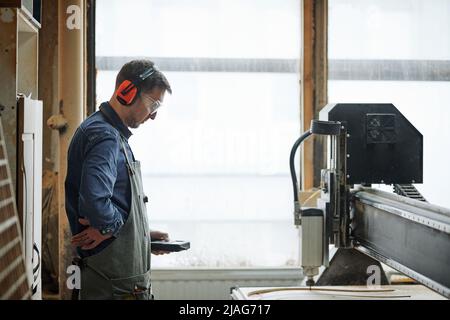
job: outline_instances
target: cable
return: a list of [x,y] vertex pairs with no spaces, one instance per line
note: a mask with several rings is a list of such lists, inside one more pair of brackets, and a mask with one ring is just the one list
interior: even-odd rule
[[294,201],[298,203],[298,183],[295,168],[295,154],[301,143],[311,135],[312,135],[311,131],[307,131],[295,142],[291,150],[290,157],[290,171],[293,187],[294,197]]
[[292,148],[290,156],[290,167],[291,177],[293,185],[294,196],[294,200],[297,204],[298,200],[298,191],[297,178],[295,170],[295,154],[301,143],[311,135],[313,134],[318,135],[328,135],[335,136],[340,134],[341,128],[341,122],[330,121],[312,120],[310,130],[304,133],[295,143]]

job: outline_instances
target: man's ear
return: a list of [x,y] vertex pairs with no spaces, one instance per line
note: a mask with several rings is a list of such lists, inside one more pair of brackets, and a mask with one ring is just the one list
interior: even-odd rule
[[142,96],[141,92],[138,92],[136,98],[134,100],[132,105],[129,106],[131,107],[135,107],[140,103],[142,102]]

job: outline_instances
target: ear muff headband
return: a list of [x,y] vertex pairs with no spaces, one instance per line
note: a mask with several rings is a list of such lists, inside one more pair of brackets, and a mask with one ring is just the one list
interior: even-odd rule
[[121,83],[116,92],[116,97],[119,102],[123,105],[128,106],[133,104],[137,97],[139,92],[139,87],[138,89],[139,84],[146,80],[149,77],[156,72],[157,68],[155,67],[151,67],[143,72],[142,74],[138,76],[136,80],[132,81],[128,80],[125,80]]

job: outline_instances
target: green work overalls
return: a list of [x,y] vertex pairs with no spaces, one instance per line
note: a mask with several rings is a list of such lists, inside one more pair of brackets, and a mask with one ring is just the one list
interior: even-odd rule
[[121,138],[121,148],[125,156],[128,168],[131,187],[131,209],[125,223],[121,228],[117,238],[108,246],[98,254],[82,259],[80,300],[93,299],[127,299],[148,300],[152,299],[150,266],[151,262],[151,239],[143,190],[140,163],[137,161],[131,162],[127,154],[123,138]]

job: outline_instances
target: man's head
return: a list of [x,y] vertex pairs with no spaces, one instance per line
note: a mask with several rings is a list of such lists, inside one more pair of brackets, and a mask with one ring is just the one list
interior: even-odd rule
[[[149,119],[153,120],[156,116],[156,110],[163,102],[166,90],[171,94],[172,90],[165,76],[155,67],[154,63],[148,60],[133,60],[124,65],[119,72],[116,79],[115,93],[111,99],[110,103],[124,123],[131,128],[137,128],[143,123]],[[123,83],[127,80],[137,85],[137,94],[131,105],[126,105],[118,99],[118,93],[124,88]],[[149,75],[143,82],[138,78],[149,70]]]

